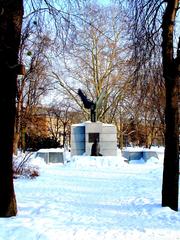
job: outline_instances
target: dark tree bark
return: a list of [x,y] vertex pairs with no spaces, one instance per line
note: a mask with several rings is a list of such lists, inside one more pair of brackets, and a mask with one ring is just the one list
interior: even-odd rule
[[[180,43],[179,41],[177,53],[175,53],[175,39],[174,37],[176,24],[177,15],[177,11],[180,10],[179,5],[180,4],[179,0],[129,0],[131,4],[130,8],[133,16],[132,38],[134,41],[134,54],[137,67],[135,73],[142,73],[143,71],[156,69],[152,67],[154,63],[160,65],[162,58],[163,72],[163,79],[165,82],[166,99],[165,114],[165,151],[163,172],[162,195],[162,206],[166,206],[176,211],[178,210],[179,166],[179,142],[178,97],[180,78]],[[162,42],[161,51],[162,52],[161,59],[159,59],[159,43]],[[162,22],[161,26],[159,20],[162,17]],[[162,35],[160,35],[160,28],[162,31]],[[164,15],[162,16],[162,12],[164,10]],[[137,74],[137,81],[139,76]],[[150,62],[149,68],[147,67]]]
[[162,198],[162,206],[167,206],[176,211],[178,210],[178,205],[179,171],[179,140],[178,117],[178,96],[180,76],[180,42],[179,44],[176,58],[174,58],[173,49],[173,36],[175,19],[177,10],[178,10],[179,0],[168,0],[167,3],[166,10],[164,14],[162,27],[163,29],[162,37],[163,39],[162,46],[163,68],[163,73],[165,81],[166,93],[166,98],[165,121],[166,126],[165,141],[165,147],[164,168],[163,175]]
[[20,42],[21,28],[22,24],[23,10],[23,0],[0,0],[0,75],[1,79],[0,98],[1,119],[0,120],[0,217],[6,217],[15,216],[17,213],[16,201],[13,182],[12,160],[13,146],[14,125],[15,119],[15,110],[16,88],[16,82],[18,71],[18,54]]

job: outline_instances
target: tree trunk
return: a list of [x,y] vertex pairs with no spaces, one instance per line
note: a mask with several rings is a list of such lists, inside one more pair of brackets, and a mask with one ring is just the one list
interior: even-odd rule
[[20,136],[19,132],[16,132],[16,128],[14,132],[13,146],[13,152],[16,156],[17,154],[18,147]]
[[[22,101],[22,91],[20,91],[16,94],[18,95],[17,99],[16,108],[15,125],[14,129],[14,133],[13,148],[13,152],[16,156],[18,148],[20,139],[21,126],[21,122],[22,106],[23,106]],[[18,92],[18,89],[17,90]]]
[[63,148],[65,146],[66,142],[66,123],[64,123],[63,126]]
[[124,146],[123,139],[124,141],[123,130],[123,123],[120,123],[119,125],[120,129],[119,134],[119,146],[121,150],[122,150]]
[[164,169],[163,174],[162,197],[162,206],[167,206],[176,211],[178,211],[178,201],[179,167],[179,141],[178,118],[178,82],[180,79],[179,73],[180,59],[179,50],[176,59],[174,59],[173,54],[173,39],[174,23],[179,2],[178,0],[172,0],[168,1],[166,9],[163,20],[163,31],[162,35],[163,39],[162,47],[163,63],[163,74],[165,79],[166,95],[165,123],[166,124],[165,141],[165,146]]
[[18,62],[18,54],[20,42],[21,27],[22,23],[23,9],[23,0],[0,0],[0,75],[2,80],[1,84],[0,97],[1,121],[0,126],[0,217],[8,217],[13,216],[17,214],[16,200],[15,195],[13,181],[12,161],[13,147],[13,136],[14,132],[15,112],[16,83],[17,76]]

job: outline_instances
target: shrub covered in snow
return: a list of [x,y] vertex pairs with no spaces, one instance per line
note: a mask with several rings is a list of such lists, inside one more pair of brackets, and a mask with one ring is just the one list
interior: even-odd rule
[[32,179],[39,176],[40,175],[39,170],[39,169],[38,165],[35,165],[31,163],[30,158],[32,154],[33,153],[29,153],[23,154],[25,153],[19,153],[17,156],[13,156],[13,170],[14,178],[16,178],[23,177]]

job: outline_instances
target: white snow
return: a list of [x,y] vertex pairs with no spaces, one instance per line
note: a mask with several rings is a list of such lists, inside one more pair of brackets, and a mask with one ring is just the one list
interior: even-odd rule
[[18,213],[16,217],[8,218],[0,218],[0,240],[180,240],[180,211],[176,212],[167,207],[162,209],[161,204],[161,193],[163,162],[163,154],[159,151],[159,161],[158,159],[141,164],[132,163],[132,164],[125,163],[122,157],[90,157],[84,156],[78,157],[74,157],[71,162],[64,165],[60,164],[42,164],[38,161],[40,169],[40,176],[33,180],[20,178],[14,181],[16,195],[18,208]]
[[41,153],[54,152],[62,152],[65,150],[62,148],[51,148],[49,149],[41,149],[37,151]]

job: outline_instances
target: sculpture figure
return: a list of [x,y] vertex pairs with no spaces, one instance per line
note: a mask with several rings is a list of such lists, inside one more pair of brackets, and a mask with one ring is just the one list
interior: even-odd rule
[[80,97],[83,103],[85,108],[88,109],[90,109],[91,113],[91,122],[96,122],[97,120],[97,108],[99,108],[100,107],[104,96],[103,91],[101,93],[96,101],[97,102],[93,102],[93,101],[88,99],[82,91],[81,89],[78,89],[78,94]]
[[100,152],[100,147],[99,143],[97,139],[95,139],[94,143],[92,145],[91,152],[91,156],[102,156],[102,154]]
[[78,94],[80,97],[83,103],[85,108],[88,109],[90,109],[91,113],[91,122],[95,122],[97,121],[96,110],[96,103],[95,103],[87,98],[87,96],[85,96],[81,89],[78,89]]

